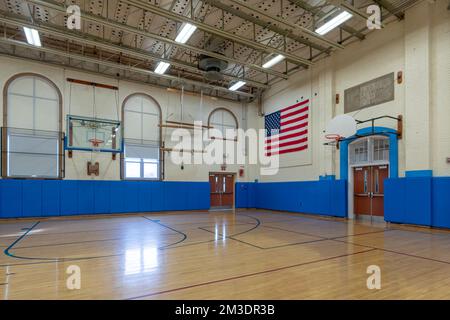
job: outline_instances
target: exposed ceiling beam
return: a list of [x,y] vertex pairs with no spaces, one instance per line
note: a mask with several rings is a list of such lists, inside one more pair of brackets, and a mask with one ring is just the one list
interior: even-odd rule
[[[206,72],[198,69],[195,65],[188,64],[183,62],[175,61],[171,59],[165,59],[158,56],[152,55],[146,51],[133,48],[122,45],[118,45],[103,41],[99,38],[91,36],[89,38],[77,33],[65,29],[61,30],[49,24],[39,23],[34,24],[24,19],[8,17],[4,15],[0,15],[0,22],[1,22],[16,26],[33,28],[41,32],[61,37],[61,38],[78,42],[84,44],[118,53],[123,53],[130,56],[145,60],[160,61],[166,62],[176,67],[184,69],[205,76]],[[249,85],[259,88],[268,89],[267,85],[247,79],[225,75],[226,78],[233,81],[244,80]]]
[[[107,19],[101,16],[92,14],[85,11],[81,11],[82,20],[84,19],[98,23],[102,25],[110,27],[117,30],[122,30],[137,35],[143,36],[147,38],[151,38],[159,41],[185,49],[199,54],[203,54],[208,56],[227,61],[227,62],[245,66],[256,71],[269,74],[279,78],[288,79],[288,76],[280,72],[263,68],[255,64],[245,62],[213,52],[192,46],[191,45],[178,43],[171,39],[157,35],[113,20]],[[56,10],[62,13],[66,14],[66,6],[62,5],[53,1],[43,0],[25,0],[29,3],[42,6]]]
[[[355,7],[349,3],[348,3],[343,0],[331,0],[330,3],[331,4],[336,6],[351,13],[356,17],[365,22],[370,18],[370,16],[364,12]],[[382,23],[381,22],[381,27],[385,27],[386,26]]]
[[231,91],[224,87],[212,85],[193,80],[186,79],[164,74],[158,74],[150,70],[135,67],[89,57],[79,54],[71,53],[64,51],[43,47],[37,47],[20,41],[4,38],[0,38],[0,43],[12,45],[25,48],[31,50],[42,52],[77,60],[104,66],[110,68],[138,73],[158,78],[169,80],[175,83],[193,85],[197,87],[225,92],[228,94],[234,94],[245,97],[254,98],[254,95],[250,93],[239,91]]
[[381,7],[385,8],[387,11],[393,15],[394,15],[400,20],[404,19],[404,13],[400,12],[398,12],[392,4],[385,0],[372,0]]
[[[313,47],[318,45],[310,41],[306,41],[299,36],[294,34],[293,31],[298,31],[304,35],[329,46],[336,49],[342,49],[345,47],[318,34],[311,30],[306,28],[299,25],[294,24],[287,21],[274,16],[272,16],[263,11],[256,8],[240,0],[227,0],[234,4],[257,13],[262,16],[275,22],[291,29],[284,29],[280,27],[275,28],[279,30],[284,30],[284,33],[287,33],[286,36],[300,42]],[[212,3],[214,6],[219,7],[216,5],[220,4],[219,8],[230,8],[225,10],[233,9],[228,6],[224,5],[222,1],[218,0],[205,0],[205,2]],[[255,19],[261,21],[261,23],[266,24],[268,29],[274,28],[273,24],[269,24],[259,19]],[[325,49],[322,47],[315,48],[322,51]],[[244,13],[239,10],[233,10],[236,12]]]
[[123,2],[138,8],[146,10],[170,20],[189,23],[206,32],[234,42],[239,43],[244,46],[252,48],[263,52],[281,54],[285,56],[287,60],[293,63],[303,65],[307,67],[313,65],[311,61],[272,47],[269,47],[261,43],[259,43],[248,38],[225,31],[199,21],[192,19],[188,17],[179,15],[154,5],[145,3],[135,0],[120,0]]

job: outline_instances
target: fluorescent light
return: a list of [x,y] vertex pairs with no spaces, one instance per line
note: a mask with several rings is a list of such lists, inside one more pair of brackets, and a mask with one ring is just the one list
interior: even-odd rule
[[192,35],[196,29],[197,27],[193,25],[188,23],[184,23],[181,28],[181,29],[176,38],[175,41],[183,44],[187,42]]
[[155,73],[162,74],[164,74],[170,65],[170,64],[166,62],[160,61],[155,69]]
[[26,37],[28,43],[35,46],[41,47],[41,43],[39,34],[37,30],[26,27],[24,27],[24,30]]
[[270,60],[265,63],[262,67],[265,68],[269,68],[273,66],[281,61],[285,59],[285,57],[283,55],[279,54]]
[[353,15],[346,11],[343,11],[338,15],[324,24],[319,28],[315,30],[315,32],[321,35],[323,35],[329,32],[352,17],[352,16]]
[[230,87],[229,88],[230,91],[235,91],[244,85],[245,85],[246,82],[242,81],[239,81],[237,82]]

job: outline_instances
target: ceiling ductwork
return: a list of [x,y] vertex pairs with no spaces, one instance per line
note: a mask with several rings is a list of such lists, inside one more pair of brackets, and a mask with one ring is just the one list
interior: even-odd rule
[[206,71],[205,78],[210,81],[218,81],[223,80],[223,76],[222,71],[226,69],[228,65],[227,61],[222,60],[214,57],[210,57],[206,55],[201,55],[199,58],[199,69]]

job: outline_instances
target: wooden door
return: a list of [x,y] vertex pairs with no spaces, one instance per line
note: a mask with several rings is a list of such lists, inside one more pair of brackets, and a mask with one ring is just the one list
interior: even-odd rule
[[354,213],[357,214],[363,215],[384,216],[384,181],[388,176],[388,165],[376,165],[378,166],[356,167],[354,169]]
[[234,178],[232,174],[211,173],[209,177],[210,187],[210,206],[213,208],[232,208],[234,200]]
[[229,174],[226,174],[222,175],[222,207],[231,208],[233,207],[234,190],[233,175]]
[[370,181],[371,177],[370,174],[371,172],[370,167],[355,167],[353,172],[354,176],[354,213],[357,214],[371,215],[371,207],[370,192],[371,185]]
[[219,175],[211,175],[209,176],[210,188],[210,206],[213,207],[220,207],[221,205],[221,193],[219,187],[220,189]]
[[372,172],[372,211],[372,215],[377,216],[384,216],[384,181],[388,176],[388,165],[381,165],[377,166],[371,166]]

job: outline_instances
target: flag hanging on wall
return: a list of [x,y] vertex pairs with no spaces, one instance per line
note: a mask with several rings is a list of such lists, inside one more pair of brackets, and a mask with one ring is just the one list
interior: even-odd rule
[[309,110],[309,100],[305,100],[272,113],[265,116],[265,123],[266,137],[265,144],[266,156],[302,151],[308,149],[308,132]]

